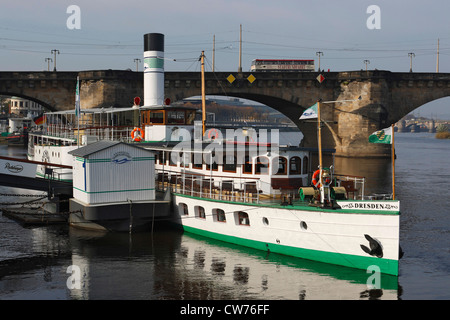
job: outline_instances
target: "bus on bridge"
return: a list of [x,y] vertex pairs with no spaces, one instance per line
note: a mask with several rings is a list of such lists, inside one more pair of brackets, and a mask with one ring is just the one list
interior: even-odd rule
[[294,59],[254,59],[252,62],[250,71],[303,71],[301,72],[315,71],[314,60]]

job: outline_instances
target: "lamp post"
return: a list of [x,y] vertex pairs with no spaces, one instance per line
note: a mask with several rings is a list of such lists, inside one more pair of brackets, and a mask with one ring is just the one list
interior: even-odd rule
[[136,59],[135,57],[134,62],[136,62],[136,72],[138,72],[138,63],[142,62],[141,61],[141,59],[137,58]]
[[323,56],[323,52],[319,51],[315,53],[317,54],[316,55],[319,57],[318,62],[318,70],[320,73],[320,56]]
[[60,51],[56,49],[51,50],[51,53],[54,54],[54,61],[53,59],[54,63],[54,70],[52,71],[56,72],[56,54],[60,54]]
[[50,71],[50,62],[54,61],[51,59],[53,58],[45,58],[45,60],[48,64],[48,71]]
[[410,58],[410,72],[412,72],[412,58],[416,56],[415,55],[414,53],[408,53],[408,55]]

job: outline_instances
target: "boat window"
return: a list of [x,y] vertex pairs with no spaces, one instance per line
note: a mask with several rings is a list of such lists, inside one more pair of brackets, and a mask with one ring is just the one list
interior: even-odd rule
[[237,213],[238,223],[239,225],[243,225],[250,226],[250,223],[249,218],[247,213],[242,211],[240,211]]
[[160,164],[165,164],[165,159],[167,158],[164,158],[164,151],[158,151],[157,157],[159,165]]
[[192,125],[194,123],[195,117],[195,110],[189,110],[191,111],[186,111],[186,124],[188,125]]
[[190,154],[185,152],[181,153],[180,154],[180,166],[189,167],[190,161]]
[[255,167],[255,174],[267,174],[269,173],[268,168],[269,170],[269,161],[267,157],[257,157]]
[[301,158],[297,156],[295,156],[290,159],[289,172],[289,174],[301,174]]
[[149,118],[149,111],[145,111],[141,113],[141,122],[143,125],[148,124],[150,123]]
[[177,111],[173,110],[175,111],[168,111],[167,114],[167,123],[170,124],[184,124],[185,120],[185,112],[183,111]]
[[182,158],[180,158],[182,153],[176,152],[168,152],[167,155],[168,155],[169,163],[170,166],[177,166],[177,162]]
[[232,155],[225,155],[223,158],[223,171],[226,172],[236,172],[236,157]]
[[287,173],[287,159],[284,157],[277,157],[279,158],[274,158],[273,163],[274,167],[277,168],[278,168],[276,173],[274,174],[279,175],[286,175]]
[[195,216],[198,218],[202,219],[206,219],[206,216],[204,207],[200,206],[195,206],[194,210],[195,212]]
[[197,169],[202,169],[202,168],[203,162],[202,164],[203,159],[201,158],[203,158],[201,153],[193,153],[192,152],[191,157],[192,168]]
[[308,172],[308,158],[309,157],[305,156],[303,158],[303,168],[302,172],[303,174],[307,174]]
[[212,169],[213,171],[217,171],[218,169],[218,164],[215,160],[215,154],[214,150],[211,154],[211,156],[208,155],[205,160],[206,164],[206,170],[211,170],[210,163],[212,159]]
[[164,123],[164,112],[162,111],[151,111],[149,112],[150,116],[149,123],[156,124],[160,124]]
[[244,174],[252,174],[252,162],[250,157],[249,156],[245,156],[244,161],[243,167],[242,169]]
[[226,216],[224,210],[220,209],[213,209],[213,213],[214,221],[219,222],[226,222]]
[[187,204],[183,203],[179,203],[179,211],[180,215],[188,215],[188,208]]

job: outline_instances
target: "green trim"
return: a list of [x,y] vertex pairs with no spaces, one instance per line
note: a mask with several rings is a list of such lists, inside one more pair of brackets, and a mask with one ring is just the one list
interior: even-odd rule
[[150,191],[155,190],[155,188],[143,189],[139,189],[121,190],[101,191],[89,191],[91,192],[85,191],[74,186],[73,188],[84,193],[89,194],[109,193],[126,192],[133,192],[146,191]]
[[[223,200],[216,199],[204,198],[188,195],[176,193],[172,193],[175,195],[195,199],[211,201],[211,202],[228,203],[250,206],[267,207],[280,209],[291,210],[300,210],[320,212],[335,213],[337,214],[342,213],[360,214],[393,215],[398,215],[401,213],[398,211],[367,210],[333,209],[322,208],[313,206],[309,206],[308,203],[298,201],[291,205],[282,206],[279,202],[264,203],[264,202],[257,203],[239,202]],[[393,201],[391,200],[385,200],[388,201]]]
[[164,59],[159,58],[155,57],[150,57],[152,58],[146,58],[144,59],[144,63],[148,65],[149,68],[155,69],[163,69],[164,67]]
[[137,157],[132,159],[134,160],[132,161],[142,161],[155,160],[155,157]]
[[380,268],[381,273],[398,276],[398,260],[383,259],[367,256],[367,257],[314,250],[281,245],[277,244],[263,242],[221,234],[183,225],[182,227],[184,231],[206,237],[226,242],[253,248],[256,249],[295,257],[348,267],[359,269],[367,270],[369,266],[375,265]]

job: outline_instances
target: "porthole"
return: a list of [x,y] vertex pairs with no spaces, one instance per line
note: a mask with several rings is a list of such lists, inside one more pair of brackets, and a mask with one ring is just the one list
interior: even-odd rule
[[268,226],[269,224],[269,222],[267,218],[265,217],[264,216],[262,220],[264,225]]
[[301,229],[306,231],[307,230],[307,226],[306,222],[302,221],[301,220],[300,225]]

